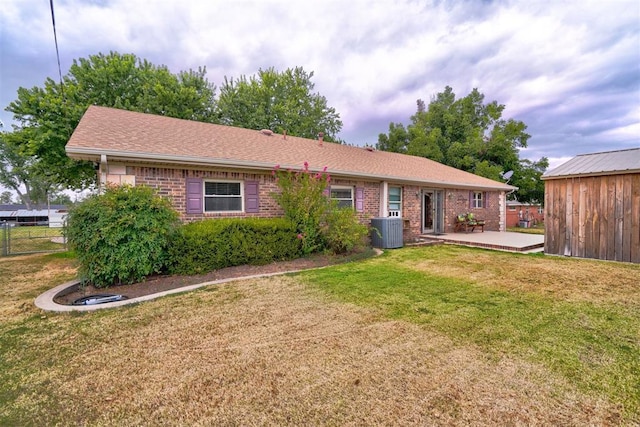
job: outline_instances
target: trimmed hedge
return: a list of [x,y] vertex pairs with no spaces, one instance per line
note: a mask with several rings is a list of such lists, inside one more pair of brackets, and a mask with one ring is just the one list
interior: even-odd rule
[[246,264],[261,265],[275,261],[295,259],[301,256],[301,241],[297,237],[296,226],[284,218],[234,218],[232,219],[213,219],[199,221],[183,225],[173,235],[169,246],[170,272],[174,274],[199,274],[226,267]]

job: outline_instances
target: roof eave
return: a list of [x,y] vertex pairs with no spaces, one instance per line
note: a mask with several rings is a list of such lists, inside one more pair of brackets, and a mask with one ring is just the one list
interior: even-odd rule
[[[125,152],[117,150],[98,150],[90,148],[66,146],[65,150],[70,157],[82,160],[99,162],[103,154],[110,160],[123,161],[162,162],[169,164],[196,166],[222,166],[246,169],[273,170],[276,164],[264,162],[256,162],[219,158],[205,158],[189,156],[169,155],[139,152]],[[381,180],[412,184],[428,185],[445,188],[454,188],[487,190],[508,191],[517,190],[518,187],[507,185],[480,185],[446,181],[410,179],[404,177],[389,175],[383,176],[369,173],[338,170],[330,170],[331,175],[343,177],[354,177],[375,180]],[[296,169],[299,165],[278,164],[282,168]],[[313,172],[319,172],[319,168]]]

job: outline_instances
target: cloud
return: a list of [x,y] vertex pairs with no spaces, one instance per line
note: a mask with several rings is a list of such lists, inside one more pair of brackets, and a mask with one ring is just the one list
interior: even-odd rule
[[[387,131],[390,122],[408,123],[419,98],[428,101],[449,84],[460,97],[477,87],[487,100],[506,104],[505,115],[525,122],[532,137],[522,155],[535,160],[541,157],[562,158],[584,152],[639,146],[640,64],[640,7],[635,0],[546,2],[506,1],[480,2],[458,1],[310,1],[244,0],[232,2],[107,0],[95,1],[68,0],[55,2],[63,74],[74,59],[112,50],[133,53],[156,64],[165,64],[174,72],[206,65],[210,81],[220,86],[225,76],[253,75],[259,68],[303,66],[306,71],[313,71],[316,88],[340,114],[345,126],[340,136],[349,143],[376,143],[378,134]],[[4,107],[15,98],[17,86],[43,85],[44,78],[57,76],[49,6],[38,0],[6,0],[0,10],[2,38],[2,84],[0,102]],[[10,123],[10,115],[2,113],[0,119]]]

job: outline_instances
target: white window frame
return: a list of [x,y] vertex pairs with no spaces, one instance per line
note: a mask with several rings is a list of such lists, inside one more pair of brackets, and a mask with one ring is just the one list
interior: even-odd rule
[[[388,188],[387,198],[388,214],[389,217],[402,217],[402,186],[391,186],[391,184]],[[399,195],[400,197],[398,201],[392,201],[391,198],[392,194],[392,189],[399,189]],[[398,204],[398,209],[392,209],[392,204]]]
[[[348,207],[355,208],[354,192],[354,188],[350,186],[343,186],[337,185],[330,187],[330,199],[336,201],[340,204],[342,202],[347,201],[350,203]],[[333,190],[340,191],[344,191],[348,190],[350,193],[350,198],[343,198],[333,197]],[[345,207],[347,206],[342,206]]]
[[475,192],[474,190],[473,194],[473,198],[472,207],[476,209],[482,208],[484,207],[484,203],[483,192]]
[[[203,213],[240,213],[244,212],[244,181],[231,180],[205,179],[207,180],[203,180]],[[240,210],[207,210],[207,206],[206,202],[207,198],[227,198],[229,197],[240,198]],[[229,195],[206,195],[206,183],[216,183],[235,184],[239,184],[240,194],[231,196]]]

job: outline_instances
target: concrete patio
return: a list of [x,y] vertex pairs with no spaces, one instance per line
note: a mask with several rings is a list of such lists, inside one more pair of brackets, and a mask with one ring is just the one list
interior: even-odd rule
[[540,252],[544,250],[544,235],[509,232],[483,231],[485,232],[453,233],[438,235],[425,235],[421,236],[423,239],[428,240],[461,245],[499,250],[525,253]]

